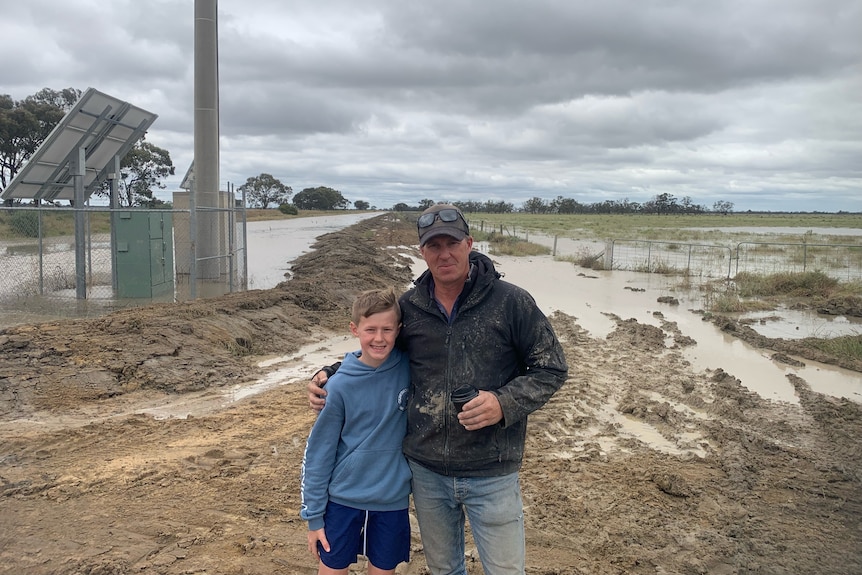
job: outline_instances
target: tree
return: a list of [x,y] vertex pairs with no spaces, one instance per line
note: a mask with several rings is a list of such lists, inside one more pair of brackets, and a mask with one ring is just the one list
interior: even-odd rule
[[644,203],[643,206],[644,211],[648,213],[666,214],[673,213],[677,213],[680,211],[680,207],[676,199],[672,194],[663,193],[657,195],[651,200]]
[[[154,196],[153,188],[163,189],[167,186],[160,181],[176,172],[168,151],[146,141],[142,137],[120,161],[120,180],[118,188],[118,202],[120,206],[136,206],[153,207],[165,203]],[[101,191],[95,192],[101,196],[109,196],[110,192],[106,182]]]
[[71,88],[58,91],[45,88],[21,101],[15,101],[8,95],[0,95],[0,188],[5,189],[11,181],[63,117],[74,105],[81,95],[81,91]]
[[470,201],[457,201],[452,203],[457,207],[464,213],[477,213],[482,211],[484,207],[484,203],[476,201],[468,200]]
[[418,205],[419,211],[423,211],[435,205],[437,203],[433,200],[425,198],[420,201]]
[[294,203],[299,209],[327,210],[344,209],[349,205],[349,201],[342,196],[341,192],[328,187],[305,188],[294,196]]
[[573,199],[569,198],[563,198],[562,196],[558,196],[555,200],[551,201],[549,208],[552,213],[565,214],[573,214],[578,212],[581,207],[579,203]]
[[524,212],[529,213],[536,214],[547,213],[549,208],[547,202],[541,198],[537,197],[533,197],[523,203],[523,207],[522,208]]
[[249,177],[245,183],[238,189],[245,192],[252,207],[258,207],[266,210],[270,204],[281,205],[287,203],[292,192],[292,188],[283,184],[280,180],[267,173],[262,173],[256,177]]
[[488,200],[482,205],[482,210],[487,213],[511,213],[514,209],[513,204],[506,202],[502,201],[498,201]]
[[734,207],[734,203],[729,201],[716,201],[713,205],[713,211],[722,213],[725,216],[732,212]]
[[370,206],[369,202],[362,200],[356,200],[354,203],[354,208],[358,210],[367,210],[371,207]]

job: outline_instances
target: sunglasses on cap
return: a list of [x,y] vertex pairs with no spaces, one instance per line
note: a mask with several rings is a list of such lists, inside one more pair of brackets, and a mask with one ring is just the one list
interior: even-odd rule
[[433,225],[436,220],[439,219],[443,222],[454,222],[460,219],[463,220],[463,217],[459,211],[455,209],[448,209],[443,209],[437,212],[424,214],[419,217],[417,221],[418,228],[422,229]]

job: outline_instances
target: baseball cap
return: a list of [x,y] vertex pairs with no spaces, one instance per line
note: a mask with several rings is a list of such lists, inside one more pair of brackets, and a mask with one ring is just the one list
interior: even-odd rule
[[469,236],[469,227],[462,213],[456,206],[448,204],[437,204],[426,209],[419,217],[417,224],[419,236],[420,247],[432,238],[441,235],[448,235],[460,241]]

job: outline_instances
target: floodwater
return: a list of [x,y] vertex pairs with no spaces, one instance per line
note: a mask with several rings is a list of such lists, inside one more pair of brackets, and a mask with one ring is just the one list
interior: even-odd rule
[[379,215],[378,213],[362,213],[356,214],[296,218],[287,220],[263,221],[249,222],[247,226],[249,289],[270,289],[286,279],[290,269],[290,263],[302,254],[307,252],[318,237],[351,226],[365,219]]
[[[622,319],[635,318],[639,323],[661,326],[661,319],[676,323],[682,332],[696,341],[697,345],[685,349],[684,355],[696,371],[723,369],[742,381],[743,385],[765,398],[795,403],[797,399],[792,386],[786,376],[792,373],[807,381],[813,391],[862,402],[862,377],[856,372],[803,359],[804,367],[793,367],[770,360],[770,351],[757,349],[723,332],[691,310],[703,308],[698,295],[675,289],[675,278],[653,274],[619,271],[585,271],[566,262],[555,262],[548,256],[531,258],[495,258],[505,279],[529,290],[546,313],[559,310],[577,318],[577,323],[595,337],[605,337],[615,326],[615,322],[605,314],[614,314]],[[657,298],[670,295],[679,301],[679,305],[659,303]],[[862,323],[845,321],[857,333],[862,333]],[[823,326],[829,326],[832,320],[821,319]],[[661,312],[662,318],[656,317],[653,312]]]

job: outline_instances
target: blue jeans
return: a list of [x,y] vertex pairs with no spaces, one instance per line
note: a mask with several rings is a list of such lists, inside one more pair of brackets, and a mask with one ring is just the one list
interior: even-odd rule
[[413,476],[412,483],[413,495],[426,562],[432,575],[465,575],[465,511],[470,524],[485,575],[525,574],[525,540],[522,503],[518,473],[491,477],[448,477],[433,472],[413,461],[409,461]]

